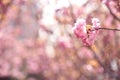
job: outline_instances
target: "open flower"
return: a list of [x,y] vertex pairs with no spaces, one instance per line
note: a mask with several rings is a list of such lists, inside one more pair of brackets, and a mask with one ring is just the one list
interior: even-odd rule
[[73,28],[73,32],[77,37],[78,38],[85,38],[87,35],[86,36],[87,32],[85,25],[86,27],[86,21],[84,19],[80,19],[76,21],[78,22],[75,23],[75,27]]
[[73,29],[73,33],[75,34],[77,38],[80,38],[85,45],[92,45],[96,39],[96,35],[98,34],[98,30],[100,27],[100,23],[99,19],[96,18],[92,18],[92,25],[86,25],[86,23],[85,19],[81,19],[77,20],[77,21],[74,26]]
[[100,23],[99,19],[95,18],[92,18],[92,25],[93,23],[92,27],[96,29],[99,28],[100,28]]

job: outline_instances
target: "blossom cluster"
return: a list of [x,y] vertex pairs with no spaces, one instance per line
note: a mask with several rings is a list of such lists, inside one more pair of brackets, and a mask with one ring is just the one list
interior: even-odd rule
[[73,28],[73,32],[76,36],[76,37],[81,39],[84,44],[90,46],[88,45],[92,45],[96,39],[96,35],[98,34],[98,30],[101,26],[100,27],[100,23],[99,19],[95,18],[92,18],[92,25],[88,25],[86,24],[86,20],[84,19],[78,19]]

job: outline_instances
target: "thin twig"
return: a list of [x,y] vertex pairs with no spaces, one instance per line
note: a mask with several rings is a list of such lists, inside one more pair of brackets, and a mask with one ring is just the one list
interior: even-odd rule
[[104,28],[97,28],[97,30],[101,29],[102,30],[111,30],[116,31],[120,31],[120,29],[116,29]]

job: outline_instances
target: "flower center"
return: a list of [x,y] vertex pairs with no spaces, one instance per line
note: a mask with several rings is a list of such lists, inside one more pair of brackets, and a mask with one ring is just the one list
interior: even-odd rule
[[92,26],[90,25],[86,25],[86,27],[87,31],[92,29]]

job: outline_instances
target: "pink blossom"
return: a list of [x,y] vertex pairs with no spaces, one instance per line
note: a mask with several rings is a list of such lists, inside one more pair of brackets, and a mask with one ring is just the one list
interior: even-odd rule
[[58,45],[64,48],[72,48],[72,42],[67,36],[63,36],[59,38],[58,41]]
[[96,29],[99,28],[100,28],[100,23],[99,19],[95,18],[92,18],[92,22],[93,26],[92,27]]
[[75,27],[73,29],[73,33],[77,36],[75,37],[80,38],[85,45],[92,45],[96,39],[96,35],[98,34],[98,30],[100,27],[100,23],[99,19],[95,18],[92,18],[92,25],[88,25],[90,24],[86,25],[86,21],[83,19],[76,20],[78,21],[75,23]]
[[78,38],[85,38],[87,35],[86,36],[87,32],[85,25],[86,27],[86,21],[84,19],[80,19],[76,21],[78,22],[75,23],[75,27],[73,28],[73,32],[77,37]]

